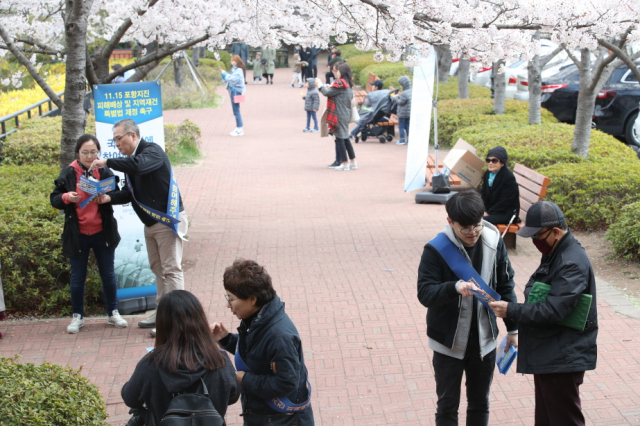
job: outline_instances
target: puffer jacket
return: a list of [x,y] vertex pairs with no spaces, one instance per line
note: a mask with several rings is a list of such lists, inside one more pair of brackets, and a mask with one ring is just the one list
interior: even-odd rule
[[[241,356],[251,371],[244,375],[241,388],[241,399],[245,421],[254,424],[267,424],[259,418],[281,414],[266,405],[265,398],[282,397],[286,396],[293,404],[304,403],[309,397],[309,391],[307,387],[307,375],[300,337],[296,328],[284,310],[285,304],[277,297],[262,307],[248,328],[244,319],[238,328],[238,334],[231,333],[219,342],[229,352],[235,354],[238,347]],[[311,406],[304,411],[291,415],[291,423],[300,426],[314,425],[312,407]]]
[[305,102],[305,111],[318,111],[319,109],[320,98],[317,89],[316,91],[315,80],[311,78],[306,80],[309,85],[309,88],[307,93],[304,98]]
[[327,97],[333,97],[336,108],[336,114],[338,118],[337,128],[334,133],[335,138],[346,139],[350,137],[349,130],[349,122],[351,118],[351,102],[353,98],[353,90],[349,87],[342,89],[329,86],[320,86],[319,91]]
[[[53,191],[50,195],[50,203],[55,209],[64,210],[65,219],[62,235],[62,241],[63,253],[70,258],[78,258],[82,253],[80,246],[80,229],[77,211],[77,203],[64,204],[63,195],[68,192],[73,191],[77,191],[77,177],[75,168],[71,166],[62,169],[59,176],[55,181],[55,187]],[[102,221],[102,226],[106,244],[110,249],[115,250],[120,241],[117,224],[111,203],[106,203],[98,206]],[[101,181],[115,175],[108,167],[99,169]],[[110,196],[122,193],[121,189],[109,193]]]
[[513,172],[504,165],[496,175],[491,187],[488,183],[490,173],[487,169],[483,175],[481,193],[486,213],[490,215],[498,215],[502,214],[510,216],[515,213],[518,218],[520,211],[519,187],[514,176]]
[[406,76],[401,76],[398,81],[401,86],[403,90],[399,95],[394,98],[398,106],[397,110],[397,114],[398,118],[410,118],[411,114],[411,107],[412,95],[411,82],[410,78]]
[[[545,303],[523,304],[509,303],[507,310],[507,317],[518,322],[519,330],[519,342],[517,362],[517,372],[527,374],[570,373],[596,369],[597,353],[596,341],[598,332],[596,290],[594,273],[585,250],[571,232],[567,232],[550,256],[542,256],[540,265],[530,278],[524,290],[525,303],[535,282],[541,282],[552,286]],[[556,324],[572,312],[582,294],[592,294],[592,301],[585,330],[581,332],[575,329]]]

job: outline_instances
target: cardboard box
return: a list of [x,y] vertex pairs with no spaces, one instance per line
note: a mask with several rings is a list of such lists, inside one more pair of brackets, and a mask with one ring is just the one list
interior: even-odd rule
[[476,149],[465,141],[460,138],[442,162],[451,171],[459,176],[462,181],[467,183],[474,188],[478,186],[482,178],[485,165],[485,161],[476,155]]

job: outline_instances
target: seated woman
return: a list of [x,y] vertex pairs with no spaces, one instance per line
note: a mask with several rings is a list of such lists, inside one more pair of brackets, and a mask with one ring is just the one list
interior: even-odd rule
[[314,425],[314,418],[310,402],[311,390],[308,386],[308,376],[298,331],[284,310],[285,304],[280,300],[272,286],[271,278],[265,269],[254,261],[239,259],[224,271],[223,280],[228,306],[240,321],[237,334],[232,334],[220,323],[212,323],[212,332],[218,343],[235,356],[238,383],[241,388],[244,426],[283,425],[294,426],[305,426]]
[[[235,403],[240,396],[234,368],[226,353],[221,350],[214,340],[206,315],[199,300],[190,292],[183,290],[174,290],[164,295],[157,308],[155,348],[139,361],[131,378],[122,388],[121,396],[127,406],[138,409],[146,405],[146,426],[159,424],[174,395],[183,391],[196,392],[202,378],[207,388],[209,397],[220,416],[224,417],[228,406]],[[145,416],[144,411],[138,411],[136,415]]]
[[507,224],[515,213],[516,217],[512,223],[517,223],[521,221],[518,216],[520,211],[519,189],[513,173],[506,167],[508,160],[507,152],[501,145],[489,150],[486,159],[488,170],[484,173],[481,194],[484,204],[486,213],[483,219],[493,224]]

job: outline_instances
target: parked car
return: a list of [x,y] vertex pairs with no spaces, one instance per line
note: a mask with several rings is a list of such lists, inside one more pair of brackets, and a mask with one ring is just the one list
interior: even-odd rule
[[597,129],[615,136],[623,136],[628,144],[640,146],[640,134],[636,130],[640,130],[640,126],[636,126],[640,100],[640,84],[631,70],[626,65],[616,69],[597,96],[593,117],[593,121]]
[[[553,77],[568,66],[573,65],[573,61],[569,59],[566,52],[561,52],[544,67],[541,72],[541,77],[543,81]],[[519,73],[516,78],[516,91],[514,95],[514,99],[529,102],[529,93],[528,89],[529,81],[527,68],[523,72]]]
[[574,65],[569,65],[557,74],[542,81],[542,89],[541,106],[553,113],[559,121],[569,123],[575,123],[575,119],[577,107],[577,100],[579,89],[579,73],[578,68]]

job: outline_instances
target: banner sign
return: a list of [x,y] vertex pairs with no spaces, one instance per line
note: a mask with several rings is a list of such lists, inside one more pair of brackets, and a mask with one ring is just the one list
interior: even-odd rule
[[[116,147],[113,137],[113,124],[125,118],[134,119],[140,130],[140,138],[159,145],[164,149],[164,129],[160,82],[149,82],[127,83],[98,85],[94,86],[94,99],[96,123],[96,135],[101,145],[101,158],[119,158],[123,156]],[[144,226],[130,204],[114,206],[114,215],[117,220],[121,241],[115,252],[115,268],[118,290],[118,300],[149,296],[156,294],[156,281],[149,265],[144,234]],[[113,170],[120,178],[120,188],[124,187],[125,175]]]

